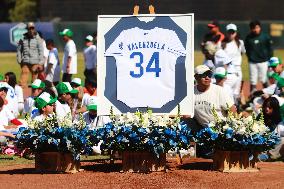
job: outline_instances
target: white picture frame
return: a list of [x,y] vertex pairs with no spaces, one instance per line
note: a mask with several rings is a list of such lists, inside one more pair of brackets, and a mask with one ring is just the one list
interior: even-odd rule
[[[194,14],[145,14],[143,15],[99,15],[98,18],[97,41],[97,81],[98,109],[97,111],[98,115],[109,115],[112,108],[114,114],[119,114],[128,112],[132,112],[135,110],[127,111],[125,109],[118,107],[118,105],[106,95],[107,91],[111,91],[116,90],[109,81],[113,80],[116,81],[115,74],[110,75],[109,73],[114,71],[107,68],[108,61],[105,55],[106,48],[106,44],[110,44],[114,40],[111,35],[120,29],[123,25],[118,25],[118,23],[127,19],[136,18],[144,22],[149,23],[155,18],[169,18],[182,30],[186,33],[186,41],[184,44],[186,51],[186,55],[184,59],[185,76],[183,75],[183,82],[185,78],[186,86],[186,90],[184,87],[180,87],[186,95],[172,105],[171,108],[164,110],[153,109],[153,113],[160,114],[176,115],[178,112],[178,105],[180,108],[180,115],[188,115],[192,117],[194,116]],[[175,72],[176,78],[183,74]],[[126,25],[129,23],[125,21]],[[132,28],[136,27],[134,24]]]

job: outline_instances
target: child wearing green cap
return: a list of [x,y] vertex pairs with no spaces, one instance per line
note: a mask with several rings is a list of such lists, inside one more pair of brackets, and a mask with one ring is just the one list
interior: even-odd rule
[[45,92],[44,92],[38,96],[35,100],[35,107],[39,110],[39,114],[35,116],[31,117],[35,120],[38,121],[43,121],[47,117],[52,115],[53,113],[54,115],[54,103],[55,103],[57,99],[52,97],[49,93]]
[[283,69],[283,67],[281,59],[277,57],[271,57],[268,62],[268,65],[270,69],[271,70],[279,75],[282,73]]
[[78,93],[78,90],[73,89],[70,84],[69,82],[60,82],[57,86],[56,84],[56,88],[58,95],[58,99],[56,102],[56,114],[58,118],[65,118],[69,115],[71,118],[72,120],[71,113],[71,109],[68,103],[72,101],[72,96],[70,95]]
[[93,130],[94,129],[99,126],[102,126],[106,124],[107,123],[111,122],[111,119],[107,116],[97,116],[97,100],[98,102],[97,96],[91,96],[88,100],[87,106],[87,111],[83,113],[83,117],[86,123],[89,127],[89,129]]
[[32,90],[32,95],[26,99],[25,98],[23,114],[31,114],[32,117],[34,115],[32,114],[37,114],[38,109],[35,107],[34,102],[35,97],[42,93],[45,88],[45,83],[38,79],[36,79],[30,86]]

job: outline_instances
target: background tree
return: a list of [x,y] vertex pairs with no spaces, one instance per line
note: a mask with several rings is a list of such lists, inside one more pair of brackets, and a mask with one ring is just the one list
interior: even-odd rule
[[11,21],[9,17],[9,10],[12,10],[10,9],[14,8],[16,1],[17,0],[0,0],[0,22],[9,22]]
[[38,1],[36,0],[17,0],[14,8],[9,11],[10,19],[13,22],[20,22],[34,21],[36,20],[38,16],[38,12],[37,7]]

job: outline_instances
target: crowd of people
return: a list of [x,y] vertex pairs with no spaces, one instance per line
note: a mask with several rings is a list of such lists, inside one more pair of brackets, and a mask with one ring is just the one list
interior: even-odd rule
[[[195,96],[195,113],[193,121],[194,129],[198,130],[214,120],[214,116],[212,113],[213,106],[220,116],[225,116],[229,108],[233,112],[241,113],[244,117],[253,113],[260,117],[262,112],[265,124],[269,127],[271,131],[275,131],[281,138],[281,143],[274,149],[266,153],[262,160],[284,158],[284,105],[283,101],[284,87],[284,74],[281,59],[273,56],[272,43],[270,36],[261,30],[261,23],[258,21],[251,21],[249,25],[250,32],[246,37],[244,41],[240,39],[237,26],[231,23],[226,26],[226,32],[224,35],[220,30],[220,24],[216,21],[208,24],[209,32],[205,35],[201,44],[201,48],[205,58],[203,65],[200,65],[195,68],[195,75],[196,85],[194,90]],[[248,100],[244,100],[242,90],[243,76],[241,67],[243,54],[247,55],[249,65],[250,87],[250,95]],[[262,89],[257,89],[256,85],[259,81],[262,85]]]
[[[283,142],[266,154],[265,159],[272,158],[276,159],[284,156],[284,86],[284,74],[281,59],[273,56],[272,41],[270,37],[261,30],[261,22],[253,21],[249,24],[250,30],[244,41],[240,39],[237,26],[233,23],[227,24],[225,35],[220,30],[220,25],[216,20],[208,24],[209,31],[204,37],[201,44],[201,48],[205,58],[204,63],[196,67],[194,71],[195,84],[194,91],[195,97],[194,118],[185,117],[194,132],[201,129],[214,119],[211,108],[215,108],[219,116],[225,116],[228,109],[234,112],[241,112],[243,116],[253,113],[257,115],[263,112],[265,124],[273,131],[277,132]],[[85,77],[84,86],[81,78],[71,78],[77,71],[77,52],[76,45],[72,39],[73,33],[70,29],[65,29],[59,33],[65,43],[63,60],[61,65],[56,46],[52,39],[44,40],[36,30],[34,23],[27,23],[27,32],[19,43],[17,51],[17,60],[21,67],[20,83],[18,85],[16,76],[12,71],[0,76],[0,134],[2,138],[13,137],[21,121],[17,119],[20,115],[29,115],[36,120],[42,120],[51,114],[55,114],[59,119],[71,114],[70,121],[75,120],[78,114],[82,112],[86,123],[95,127],[98,121],[96,112],[97,108],[96,59],[96,47],[94,43],[97,34],[86,36],[85,41],[86,48],[84,50],[85,69],[84,73]],[[249,64],[250,86],[250,95],[248,101],[244,100],[242,92],[243,85],[242,70],[242,54],[247,54]],[[23,91],[28,87],[32,88],[31,96],[24,99]],[[259,81],[264,88],[258,91],[256,86]],[[28,85],[29,72],[32,74],[32,84]],[[61,80],[59,72],[64,73]]]
[[[0,143],[7,143],[7,137],[14,138],[20,126],[24,124],[24,119],[18,119],[28,116],[35,120],[41,121],[52,114],[55,114],[58,119],[71,119],[68,121],[73,121],[78,118],[79,113],[82,113],[85,120],[91,128],[100,121],[96,117],[97,103],[97,99],[96,68],[97,64],[96,55],[96,45],[94,45],[96,38],[96,34],[86,36],[85,41],[84,55],[85,69],[84,73],[85,77],[84,81],[80,78],[72,78],[73,74],[77,74],[77,52],[76,45],[72,39],[74,33],[69,29],[65,29],[58,33],[62,38],[65,44],[63,58],[61,64],[56,45],[52,39],[43,39],[41,33],[36,30],[34,23],[31,22],[26,25],[27,31],[24,35],[23,39],[19,40],[17,51],[17,60],[22,69],[18,85],[16,75],[12,72],[8,72],[0,76]],[[24,91],[31,91],[31,95],[24,99]],[[27,84],[31,74],[32,81],[31,84]],[[61,72],[63,73],[60,79]]]

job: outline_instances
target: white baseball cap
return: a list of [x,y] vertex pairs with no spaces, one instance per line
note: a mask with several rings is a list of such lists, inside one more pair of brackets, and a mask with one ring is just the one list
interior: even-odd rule
[[211,71],[208,66],[204,65],[200,65],[196,67],[194,71],[194,73],[199,75],[204,73],[208,71]]
[[227,76],[227,72],[225,68],[223,67],[218,67],[215,69],[214,76],[214,77],[223,78],[225,78]]
[[97,103],[98,99],[97,101],[97,96],[90,96],[87,103],[87,109],[90,110],[97,110]]
[[80,86],[82,85],[82,82],[80,78],[76,78],[72,79],[71,83],[74,83]]
[[90,35],[88,35],[88,37],[87,35],[85,39],[89,41],[93,41],[93,37]]
[[237,26],[234,24],[231,23],[227,25],[226,28],[227,32],[229,30],[237,31]]

